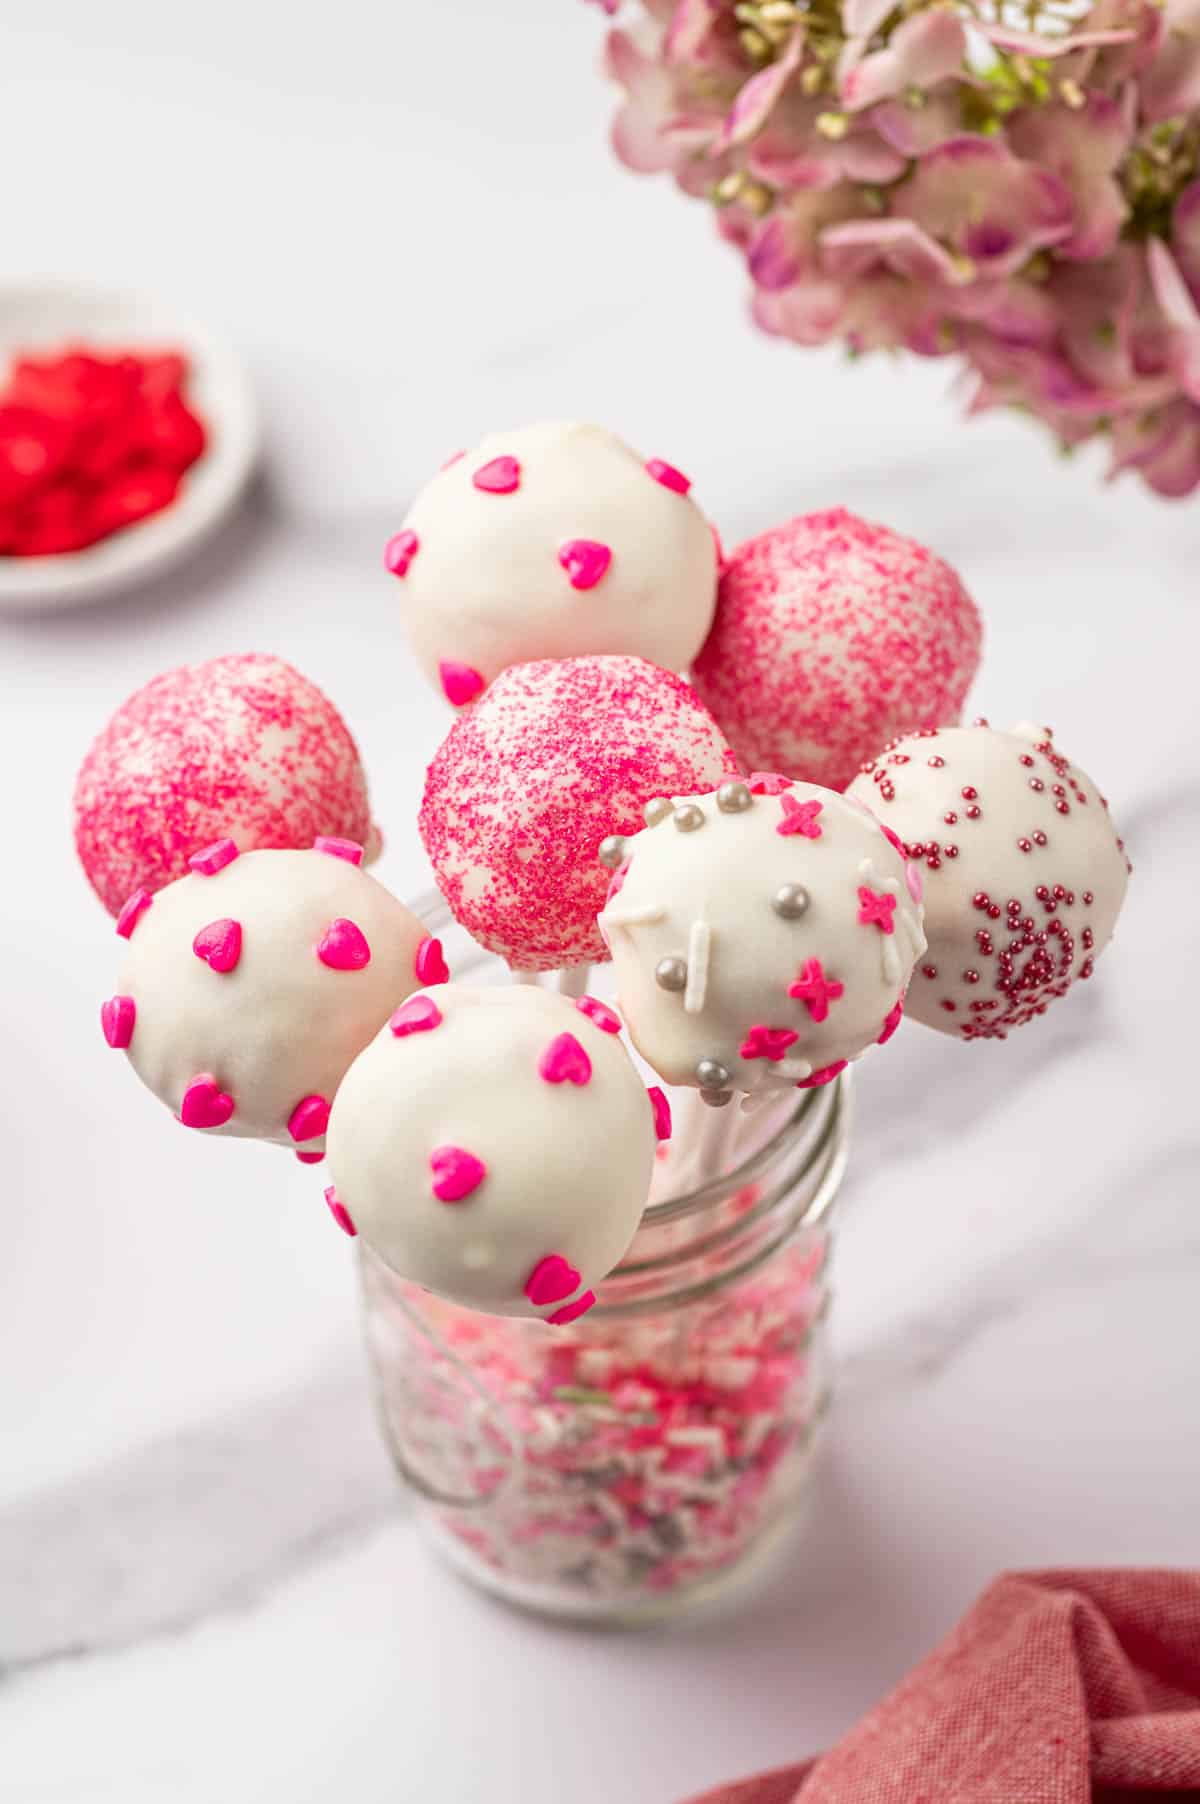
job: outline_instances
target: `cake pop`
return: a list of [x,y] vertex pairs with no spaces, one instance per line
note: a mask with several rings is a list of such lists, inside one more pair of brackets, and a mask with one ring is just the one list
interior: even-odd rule
[[762,766],[840,789],[883,742],[895,733],[956,721],[979,662],[982,628],[978,612],[954,570],[924,547],[885,527],[870,524],[841,508],[791,519],[736,548],[723,567],[714,626],[692,669],[693,683],[748,769]]
[[610,873],[597,863],[597,849],[605,836],[633,831],[640,823],[641,806],[654,795],[709,790],[737,768],[723,736],[690,688],[675,676],[635,657],[589,657],[518,665],[503,673],[475,706],[456,720],[428,770],[419,825],[437,880],[455,916],[476,940],[522,969],[549,969],[607,957],[596,923]]
[[714,794],[651,802],[645,830],[614,847],[623,857],[623,882],[598,919],[613,958],[620,1009],[641,1056],[669,1083],[696,1086],[713,1103],[783,1085],[815,1086],[831,1080],[867,1047],[887,1040],[896,1029],[913,962],[923,949],[919,874],[865,810],[826,788],[758,775],[722,784]]
[[924,869],[928,949],[913,978],[905,1011],[926,1025],[967,1039],[1004,1038],[1008,1029],[1039,1016],[1078,979],[1091,977],[1096,958],[1110,939],[1125,893],[1130,866],[1094,782],[1057,752],[1049,729],[1024,723],[1004,733],[982,722],[971,727],[930,730],[897,740],[865,767],[847,792],[870,806]]
[[592,1287],[615,1266],[634,1236],[647,1198],[657,1136],[670,1128],[663,1094],[648,1095],[622,1042],[578,1005],[538,987],[449,987],[409,997],[350,1067],[335,1100],[329,1123],[330,1209],[345,1232],[358,1233],[400,1276],[448,1298],[495,1314],[535,1316],[560,1326],[578,1318],[596,1301]]
[[365,776],[354,741],[337,709],[317,687],[280,658],[246,653],[171,670],[152,680],[123,703],[91,746],[78,775],[74,797],[76,847],[88,880],[112,915],[139,887],[152,893],[186,873],[190,854],[219,838],[231,837],[240,849],[310,847],[316,836],[344,837],[376,853],[379,839],[371,823]]
[[386,566],[396,578],[407,635],[425,675],[457,706],[471,702],[504,667],[535,659],[599,653],[639,655],[670,669],[683,669],[699,649],[711,622],[716,594],[717,554],[711,528],[688,494],[689,479],[661,459],[644,460],[613,434],[595,425],[554,422],[495,434],[451,460],[420,493],[385,553]]
[[412,913],[355,862],[362,850],[341,839],[319,840],[311,851],[266,850],[240,854],[230,838],[195,853],[191,873],[154,894],[135,891],[118,918],[117,930],[129,947],[116,992],[102,1007],[101,1023],[108,1045],[124,1049],[140,1079],[190,1127],[291,1145],[307,1163],[321,1157],[330,1104],[348,1065],[411,990],[445,976],[440,947]]

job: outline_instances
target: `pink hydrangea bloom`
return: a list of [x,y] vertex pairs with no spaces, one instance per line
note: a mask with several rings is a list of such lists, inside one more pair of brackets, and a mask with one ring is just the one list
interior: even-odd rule
[[597,0],[617,21],[608,33],[607,69],[624,94],[612,132],[618,155],[635,170],[671,173],[684,192],[713,203],[721,235],[744,257],[753,289],[752,316],[762,329],[806,345],[840,339],[856,352],[885,347],[960,359],[968,377],[970,413],[1011,405],[1042,419],[1065,449],[1100,436],[1110,445],[1112,474],[1132,469],[1162,495],[1181,496],[1200,488],[1200,0],[1094,0],[1089,9],[1046,0],[1032,29],[1014,26],[994,0],[749,0]]

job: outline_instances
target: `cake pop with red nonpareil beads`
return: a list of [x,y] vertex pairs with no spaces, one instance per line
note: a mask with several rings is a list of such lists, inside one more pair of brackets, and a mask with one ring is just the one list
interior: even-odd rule
[[711,790],[735,769],[733,756],[717,726],[686,683],[640,658],[592,657],[519,665],[503,673],[476,706],[457,719],[429,767],[419,825],[439,885],[456,918],[479,942],[518,968],[545,970],[607,957],[595,920],[608,887],[620,874],[596,861],[603,841],[641,826],[643,804],[657,795]]
[[866,803],[901,841],[924,875],[928,948],[913,975],[905,1012],[928,1026],[969,1039],[1004,1038],[1008,1030],[1036,1018],[1078,979],[1091,977],[1096,959],[1111,937],[1124,899],[1130,866],[1103,799],[1091,779],[1057,751],[1049,729],[1024,723],[1005,733],[981,723],[965,728],[941,728],[898,739],[866,765],[847,793]]
[[724,560],[714,626],[692,669],[693,682],[747,769],[759,767],[842,789],[866,759],[894,733],[956,721],[978,666],[983,632],[979,613],[955,571],[924,546],[840,508],[795,518],[740,545]]
[[914,961],[924,948],[919,875],[867,811],[833,791],[802,783],[784,784],[757,773],[753,779],[727,781],[714,794],[662,801],[647,812],[648,828],[623,843],[624,882],[598,919],[612,954],[619,1005],[638,1051],[668,1083],[698,1086],[708,1101],[723,1103],[737,1091],[755,1093],[793,1084],[808,1088],[833,1080],[850,1060],[893,1034]]
[[446,465],[418,495],[401,528],[386,546],[385,565],[395,578],[407,635],[424,673],[456,707],[470,703],[504,669],[519,662],[593,654],[633,654],[681,671],[696,654],[711,624],[716,593],[717,553],[711,529],[689,494],[688,477],[660,458],[645,459],[601,426],[555,421],[494,434]]
[[613,1269],[634,1237],[648,1195],[657,1134],[670,1130],[665,1100],[647,1091],[621,1041],[587,1011],[563,997],[530,985],[475,989],[452,985],[410,998],[352,1064],[337,1094],[329,1122],[330,1207],[346,1232],[356,1232],[399,1276],[453,1300],[494,1314],[535,1316],[559,1327],[579,1318],[595,1301],[594,1286]]
[[108,1045],[125,1050],[140,1079],[190,1127],[279,1142],[310,1163],[321,1157],[330,1105],[348,1066],[393,1011],[423,982],[418,970],[441,964],[440,951],[414,915],[347,855],[347,842],[320,841],[311,851],[266,850],[240,854],[227,839],[194,855],[192,873],[164,887],[126,921],[128,948],[115,993],[101,1008],[101,1027]]
[[133,694],[119,708],[91,746],[77,777],[74,801],[76,847],[88,881],[114,916],[139,887],[151,893],[186,873],[190,855],[212,842],[229,837],[240,850],[310,847],[318,835],[354,843],[370,859],[378,849],[378,835],[371,822],[365,774],[355,744],[338,710],[316,686],[280,658],[248,653],[166,671]]

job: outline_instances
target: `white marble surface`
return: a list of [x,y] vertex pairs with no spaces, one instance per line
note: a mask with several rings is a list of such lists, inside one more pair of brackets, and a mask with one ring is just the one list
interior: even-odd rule
[[[613,167],[603,140],[608,98],[592,69],[603,18],[571,1],[295,8],[68,3],[10,10],[0,25],[7,270],[72,273],[164,291],[227,330],[249,361],[267,419],[267,475],[234,531],[170,584],[90,615],[0,623],[4,982],[0,1042],[6,1176],[0,1202],[0,1798],[7,1804],[459,1804],[666,1803],[700,1784],[808,1751],[836,1735],[928,1646],[999,1567],[1033,1563],[1197,1560],[1200,1226],[1195,1086],[1200,516],[1059,465],[1034,433],[1011,421],[957,424],[946,369],[805,354],[758,341],[744,323],[740,277],[694,207]],[[490,426],[550,413],[598,417],[687,468],[729,539],[802,507],[843,501],[925,537],[963,568],[991,623],[980,711],[1045,719],[1109,792],[1138,866],[1122,930],[1092,986],[1005,1046],[962,1048],[910,1026],[894,1055],[863,1071],[858,1149],[843,1212],[836,1318],[845,1369],[812,1529],[771,1589],[728,1618],[618,1641],[510,1617],[428,1562],[378,1449],[362,1382],[351,1262],[312,1202],[312,1178],[268,1148],[182,1143],[99,1044],[94,1012],[114,964],[111,930],[72,863],[66,804],[87,738],[128,689],[170,662],[251,647],[289,655],[331,689],[361,737],[391,847],[383,874],[404,888],[423,880],[412,819],[422,766],[444,723],[400,647],[378,551],[414,486],[444,453]]]

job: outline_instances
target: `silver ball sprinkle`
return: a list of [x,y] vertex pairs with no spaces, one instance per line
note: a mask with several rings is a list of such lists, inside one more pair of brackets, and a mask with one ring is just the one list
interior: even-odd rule
[[711,1058],[701,1058],[694,1069],[698,1083],[702,1090],[721,1091],[728,1089],[732,1082],[731,1072],[719,1061]]
[[753,795],[745,783],[737,781],[731,781],[720,786],[716,793],[716,801],[719,810],[726,813],[741,813],[753,806]]
[[771,907],[784,920],[796,920],[803,916],[810,906],[810,895],[806,888],[800,884],[791,883],[780,886],[771,899]]
[[682,992],[687,986],[687,965],[684,958],[677,956],[668,956],[659,961],[655,969],[655,981],[662,989],[673,992]]
[[625,839],[619,835],[612,835],[605,838],[601,843],[598,850],[599,861],[608,868],[615,870],[621,865],[625,857]]
[[702,827],[706,821],[703,810],[694,803],[687,803],[674,809],[673,816],[674,825],[680,832],[692,832]]
[[699,1093],[702,1102],[713,1108],[723,1108],[731,1102],[733,1097],[733,1091],[725,1089],[721,1090],[701,1089]]
[[643,806],[643,818],[647,827],[653,827],[659,824],[667,815],[671,814],[673,807],[671,800],[666,797],[654,797]]

